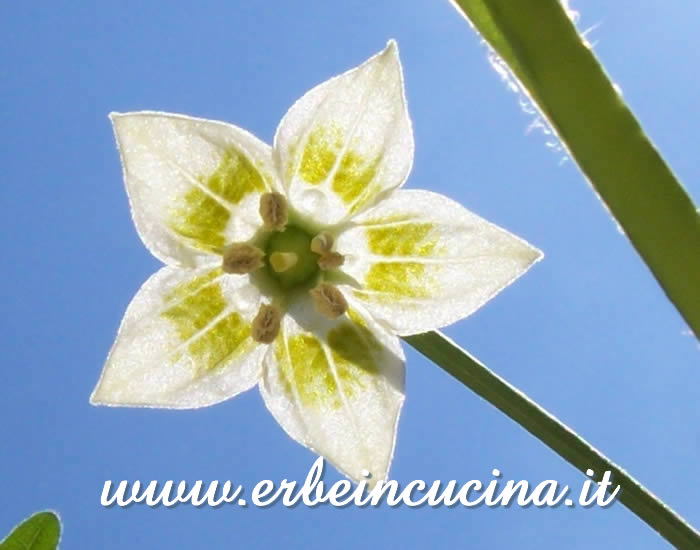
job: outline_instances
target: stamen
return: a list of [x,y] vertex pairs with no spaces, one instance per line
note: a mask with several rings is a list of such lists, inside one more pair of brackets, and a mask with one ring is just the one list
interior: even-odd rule
[[329,233],[323,232],[313,238],[310,245],[311,251],[323,256],[331,251],[334,241],[333,237]]
[[263,251],[256,247],[245,243],[234,243],[223,253],[222,269],[224,272],[234,274],[246,274],[256,270],[264,265],[263,261],[264,255]]
[[331,319],[335,319],[346,312],[348,308],[348,304],[343,295],[336,287],[326,282],[322,282],[309,292],[312,298],[315,309],[321,314]]
[[279,333],[281,319],[282,315],[280,309],[272,305],[262,304],[252,323],[252,338],[257,342],[265,344],[269,344],[273,342]]
[[336,252],[328,252],[320,257],[317,262],[319,266],[322,270],[326,270],[338,268],[344,264],[344,256]]
[[269,258],[269,262],[275,272],[280,273],[284,272],[295,266],[298,261],[298,256],[293,252],[273,252]]
[[335,269],[344,264],[344,257],[339,253],[332,251],[334,240],[333,236],[329,233],[323,232],[313,238],[310,245],[311,251],[319,255],[320,257],[317,262],[319,267],[323,270]]
[[276,192],[266,193],[261,195],[259,207],[259,212],[262,218],[265,228],[269,230],[284,231],[288,220],[288,209],[286,199],[282,194]]

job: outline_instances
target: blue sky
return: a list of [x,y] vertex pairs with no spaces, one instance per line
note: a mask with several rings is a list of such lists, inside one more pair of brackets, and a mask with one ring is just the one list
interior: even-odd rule
[[[528,274],[471,317],[447,329],[450,336],[609,455],[693,523],[700,526],[697,468],[700,456],[699,366],[698,344],[573,164],[547,145],[549,137],[527,129],[532,119],[490,68],[478,38],[445,1],[327,2],[319,0],[290,3],[222,2],[3,2],[0,7],[0,124],[2,272],[0,446],[0,534],[37,509],[56,508],[64,520],[63,548],[224,548],[236,545],[296,548],[423,547],[519,548],[666,548],[661,538],[618,503],[606,509],[377,508],[238,508],[101,508],[99,498],[104,480],[230,480],[251,487],[260,479],[303,479],[316,456],[290,440],[265,409],[257,389],[209,409],[178,411],[93,408],[87,403],[126,306],[143,281],[160,266],[141,243],[131,221],[107,112],[152,109],[230,121],[269,142],[285,110],[310,87],[365,60],[394,37],[399,43],[416,142],[415,163],[407,187],[437,190],[540,247],[547,256]],[[577,0],[581,29],[600,23],[588,38],[650,135],[695,198],[700,197],[698,83],[700,6],[691,2]],[[579,488],[585,477],[519,427],[407,347],[407,395],[392,472],[396,480],[490,480],[492,468],[500,469],[504,479],[555,480]],[[340,478],[329,468],[326,481]]]

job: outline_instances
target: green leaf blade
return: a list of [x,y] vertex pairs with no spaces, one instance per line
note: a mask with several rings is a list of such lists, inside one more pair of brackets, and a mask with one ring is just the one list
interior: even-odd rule
[[476,29],[507,64],[550,124],[650,269],[663,289],[695,334],[700,335],[700,216],[688,193],[673,174],[618,93],[590,48],[584,42],[558,0],[454,0]]
[[582,472],[590,468],[594,471],[594,476],[598,481],[606,470],[611,472],[613,486],[621,486],[617,499],[677,548],[687,549],[700,548],[700,534],[680,516],[623,469],[599,451],[574,431],[509,383],[494,373],[463,349],[438,331],[403,337],[405,341],[448,373],[517,423]]
[[61,526],[59,517],[56,513],[49,511],[44,511],[33,515],[15,527],[5,540],[0,543],[0,550],[54,550],[57,548],[60,536],[60,530]]

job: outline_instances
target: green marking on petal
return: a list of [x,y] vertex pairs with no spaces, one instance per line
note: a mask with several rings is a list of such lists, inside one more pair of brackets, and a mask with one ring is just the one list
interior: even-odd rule
[[356,310],[349,308],[347,313],[349,318],[353,322],[353,326],[355,329],[365,341],[371,350],[378,353],[382,350],[383,346],[378,340],[375,335],[370,329],[365,319],[359,315],[359,314]]
[[212,284],[200,288],[193,293],[188,295],[180,302],[164,311],[161,315],[173,323],[180,339],[184,342],[190,339],[197,333],[202,330],[225,310],[226,305],[219,284]]
[[[381,156],[370,161],[348,147],[342,158],[332,181],[331,188],[346,204],[354,204],[353,211],[363,205],[376,194],[377,188],[371,185],[374,179]],[[307,182],[313,185],[321,184],[328,178],[344,145],[344,138],[341,130],[335,127],[328,127],[319,126],[310,133],[302,157],[299,169],[300,176]]]
[[343,145],[342,134],[336,127],[330,129],[319,126],[310,133],[303,153],[299,169],[299,174],[306,182],[317,185],[325,181],[335,164],[337,156]]
[[302,404],[306,406],[329,406],[333,408],[339,408],[342,404],[338,391],[337,384],[331,370],[322,346],[319,340],[308,334],[291,336],[287,342],[289,357],[287,355],[282,337],[277,339],[276,354],[280,367],[283,383],[288,394],[293,396],[293,388],[295,387]]
[[434,228],[432,223],[408,223],[396,225],[366,229],[370,252],[385,256],[411,256],[428,257],[434,251],[437,241],[428,237]]
[[[312,335],[304,334],[291,337],[288,341],[289,358],[287,358],[282,338],[277,340],[276,356],[280,365],[283,382],[288,393],[292,395],[294,385],[302,405],[313,407],[330,407],[336,409],[342,406],[341,395],[326,354],[320,341]],[[379,370],[372,353],[381,349],[381,345],[367,328],[348,322],[344,322],[328,332],[328,343],[338,379],[344,394],[348,399],[367,387],[368,376],[376,374]]]
[[263,192],[267,189],[262,175],[244,154],[233,148],[226,150],[218,167],[215,171],[204,183],[207,188],[230,203],[237,204],[248,194],[254,192]]
[[328,333],[328,343],[332,351],[332,356],[336,364],[338,375],[346,390],[346,394],[353,395],[357,389],[365,389],[364,380],[368,374],[376,374],[379,370],[374,358],[374,353],[381,349],[381,345],[371,331],[365,327],[348,322],[343,322]]
[[370,163],[365,159],[351,150],[348,150],[341,161],[339,168],[334,177],[332,185],[332,189],[347,205],[358,201],[358,204],[363,204],[374,195],[373,188],[370,184],[374,179],[376,175],[376,171],[380,158],[379,156]]
[[220,253],[226,242],[224,234],[231,215],[229,209],[214,197],[219,197],[224,201],[231,204],[237,204],[247,195],[254,192],[262,192],[267,189],[262,175],[243,153],[234,148],[229,148],[224,153],[217,169],[209,176],[200,178],[202,185],[211,191],[211,195],[199,187],[192,187],[181,198],[177,208],[171,213],[169,225],[174,231],[191,242],[194,247],[209,252]]
[[[416,262],[379,262],[372,265],[365,278],[366,288],[383,294],[384,296],[373,298],[390,300],[403,297],[416,298],[426,298],[430,296],[429,288],[426,282],[426,265]],[[371,297],[361,291],[355,291],[359,296]]]
[[250,333],[250,325],[234,312],[213,323],[215,319],[224,312],[227,305],[219,285],[211,281],[222,272],[218,268],[210,272],[178,286],[166,296],[167,300],[180,299],[181,301],[166,310],[160,315],[172,323],[181,341],[187,342],[201,332],[187,347],[200,374],[224,364],[226,360],[247,350],[249,346],[245,345]]
[[198,368],[205,370],[211,370],[224,365],[226,361],[245,352],[250,349],[252,340],[248,340],[251,333],[251,325],[244,321],[238,313],[231,313],[219,321],[188,346],[189,352],[198,359]]
[[225,244],[226,240],[223,234],[230,217],[230,212],[212,197],[198,187],[192,187],[182,198],[181,205],[171,214],[169,225],[174,231],[191,242],[194,247],[205,251],[218,253]]
[[216,268],[191,280],[178,285],[169,292],[165,297],[166,302],[178,299],[183,299],[220,276],[223,272],[220,268]]
[[347,312],[348,316],[358,327],[363,329],[369,331],[368,326],[366,320],[362,317],[360,315],[355,309],[349,308]]

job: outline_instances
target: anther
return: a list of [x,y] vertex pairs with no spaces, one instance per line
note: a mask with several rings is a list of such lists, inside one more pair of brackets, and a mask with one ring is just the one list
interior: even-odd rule
[[298,261],[297,253],[291,252],[273,252],[269,258],[269,262],[274,271],[278,273],[283,273],[296,265]]
[[323,232],[314,237],[311,241],[310,245],[311,251],[319,255],[320,257],[317,262],[319,267],[323,270],[335,269],[344,264],[344,257],[339,253],[332,251],[334,240],[333,236],[329,233]]
[[266,193],[261,195],[259,206],[259,212],[262,218],[265,228],[269,230],[283,231],[288,221],[288,209],[286,199],[282,194],[276,192]]
[[310,247],[311,251],[322,256],[330,252],[334,243],[334,239],[329,233],[323,232],[314,237],[311,241]]
[[265,344],[269,344],[273,342],[279,333],[281,318],[282,317],[280,309],[272,305],[262,304],[252,323],[252,338],[257,342]]
[[348,308],[348,304],[343,295],[336,287],[329,283],[325,282],[321,282],[318,286],[309,291],[313,301],[314,306],[317,312],[331,319],[335,319],[346,312]]
[[323,270],[335,269],[343,265],[344,261],[344,256],[336,252],[328,252],[320,257],[317,262],[319,267]]
[[226,249],[223,255],[222,270],[227,273],[236,274],[245,274],[256,270],[263,266],[264,253],[258,247],[243,243],[234,243]]

